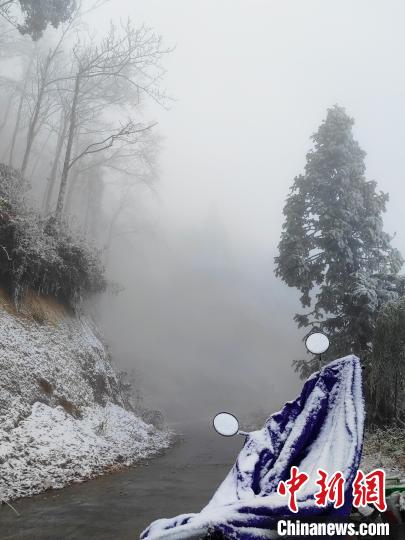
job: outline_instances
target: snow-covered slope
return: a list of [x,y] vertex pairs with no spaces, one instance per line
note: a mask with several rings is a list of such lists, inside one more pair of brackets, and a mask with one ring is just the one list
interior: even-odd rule
[[124,409],[117,380],[106,350],[89,318],[72,316],[55,302],[32,296],[27,301],[21,312],[16,314],[5,294],[0,291],[0,499],[4,501],[42,491],[51,487],[60,487],[72,481],[79,481],[112,468],[132,463],[169,445],[169,435],[144,422],[131,412]]

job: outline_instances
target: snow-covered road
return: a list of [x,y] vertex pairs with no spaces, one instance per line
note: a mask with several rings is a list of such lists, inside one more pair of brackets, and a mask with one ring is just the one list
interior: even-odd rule
[[22,516],[18,518],[8,507],[0,506],[0,536],[2,540],[136,540],[139,534],[151,521],[160,517],[169,517],[185,512],[198,511],[207,503],[215,489],[227,473],[243,443],[242,437],[224,438],[215,434],[208,420],[193,426],[172,426],[175,431],[184,433],[182,441],[162,455],[147,461],[133,468],[88,482],[45,493],[29,499],[24,499],[13,503]]

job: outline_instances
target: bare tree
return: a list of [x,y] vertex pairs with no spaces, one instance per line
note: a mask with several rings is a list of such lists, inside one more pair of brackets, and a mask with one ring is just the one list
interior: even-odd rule
[[[11,140],[8,145],[8,150],[4,149],[3,157],[8,160],[9,163],[13,165],[15,148],[18,136],[24,125],[23,119],[27,103],[27,95],[32,73],[32,62],[35,52],[33,44],[29,38],[25,38],[14,32],[10,32],[7,24],[0,19],[0,61],[9,67],[10,61],[21,67],[21,76],[14,70],[4,69],[0,78],[0,91],[2,95],[2,101],[6,104],[3,110],[4,114],[1,124],[1,131],[7,126],[12,119],[15,125],[11,128]],[[5,156],[8,151],[8,158]]]
[[2,132],[7,125],[11,111],[13,106],[14,96],[12,93],[11,95],[7,96],[7,104],[5,109],[3,118],[0,125],[0,133]]
[[36,55],[34,79],[34,87],[31,94],[31,100],[32,104],[31,111],[27,133],[25,148],[22,161],[21,171],[24,176],[26,170],[34,141],[42,125],[55,111],[57,104],[55,88],[55,83],[57,76],[55,73],[57,60],[60,55],[61,50],[61,46],[69,28],[69,25],[63,32],[57,43],[48,53],[45,57],[40,53]]
[[49,213],[57,176],[58,168],[62,154],[68,125],[68,111],[62,104],[60,112],[60,118],[56,129],[57,137],[51,168],[44,191],[43,202],[43,212],[45,215]]
[[1,81],[1,86],[5,96],[4,95],[6,105],[4,111],[3,117],[0,124],[0,134],[7,125],[11,111],[12,111],[16,91],[16,87],[15,83],[7,80],[5,81]]
[[22,116],[23,106],[27,96],[26,97],[28,83],[31,70],[31,62],[29,59],[25,72],[20,91],[20,95],[17,110],[17,114],[12,136],[10,149],[9,156],[9,165],[12,166],[13,165],[14,153],[17,136],[21,126],[21,122]]
[[[56,42],[45,55],[40,49],[36,56],[34,77],[31,95],[31,111],[27,133],[25,148],[22,161],[21,170],[23,175],[26,169],[34,141],[40,129],[60,107],[66,100],[62,97],[61,86],[60,82],[65,80],[69,74],[68,59],[63,54],[63,46],[73,31],[78,31],[80,26],[81,20],[83,14],[81,2],[75,2],[69,19],[67,23],[62,25],[60,35]],[[106,0],[97,0],[83,13],[88,13],[94,10],[102,4]],[[66,116],[64,110],[62,115]]]
[[108,116],[108,108],[125,110],[125,106],[135,106],[140,103],[144,96],[148,96],[161,103],[166,99],[159,87],[163,72],[160,61],[162,56],[169,51],[162,49],[161,38],[145,27],[134,28],[130,21],[118,31],[112,24],[106,37],[96,44],[93,38],[83,45],[79,39],[73,51],[73,57],[75,68],[75,76],[66,78],[66,83],[73,82],[66,148],[55,215],[59,221],[64,208],[69,172],[73,165],[86,156],[103,152],[111,148],[118,142],[134,145],[139,139],[139,134],[152,128],[154,124],[146,124],[134,121],[131,117],[115,125],[111,125],[109,133],[79,149],[76,155],[72,155],[73,141],[79,130],[85,125],[89,126],[97,115]]
[[[107,232],[103,244],[105,265],[108,266],[111,248],[115,238],[139,232],[139,227],[134,227],[134,207],[135,197],[139,195],[137,188],[144,185],[154,193],[154,184],[157,177],[157,167],[156,162],[157,154],[160,148],[158,137],[148,133],[137,147],[133,148],[124,147],[121,152],[117,152],[111,156],[111,160],[105,163],[104,167],[115,175],[106,187],[111,189],[115,204],[109,203],[109,214],[105,216],[106,224],[104,228]],[[128,151],[132,151],[132,159],[129,160],[130,167],[127,159]]]

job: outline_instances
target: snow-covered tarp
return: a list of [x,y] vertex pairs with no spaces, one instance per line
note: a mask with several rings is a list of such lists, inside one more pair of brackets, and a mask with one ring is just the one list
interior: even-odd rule
[[[352,503],[352,484],[359,466],[362,451],[364,420],[364,404],[362,392],[362,372],[359,359],[351,355],[332,362],[307,380],[300,395],[295,401],[287,402],[283,409],[270,417],[262,429],[249,434],[233,468],[220,486],[207,506],[199,514],[186,514],[170,519],[161,519],[153,523],[142,533],[141,538],[150,540],[164,538],[178,539],[201,538],[208,532],[221,532],[227,539],[254,540],[277,537],[275,530],[277,521],[292,514],[288,507],[288,497],[277,494],[278,483],[289,478],[291,467],[295,466],[309,475],[309,480],[297,494],[299,513],[294,517],[305,518],[320,515],[338,519],[349,515]],[[345,479],[345,504],[337,510],[330,504],[323,508],[316,505],[314,494],[320,490],[316,482],[318,469],[322,469],[330,475],[341,471]]]

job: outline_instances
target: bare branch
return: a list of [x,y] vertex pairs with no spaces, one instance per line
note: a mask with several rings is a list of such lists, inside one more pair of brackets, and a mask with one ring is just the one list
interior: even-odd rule
[[150,130],[156,125],[156,123],[146,126],[139,127],[139,124],[135,124],[130,120],[126,125],[120,128],[117,132],[112,134],[101,141],[89,145],[70,162],[69,168],[80,159],[86,155],[97,153],[112,147],[116,141],[123,141],[129,144],[134,144],[138,141],[127,138],[137,134]]

